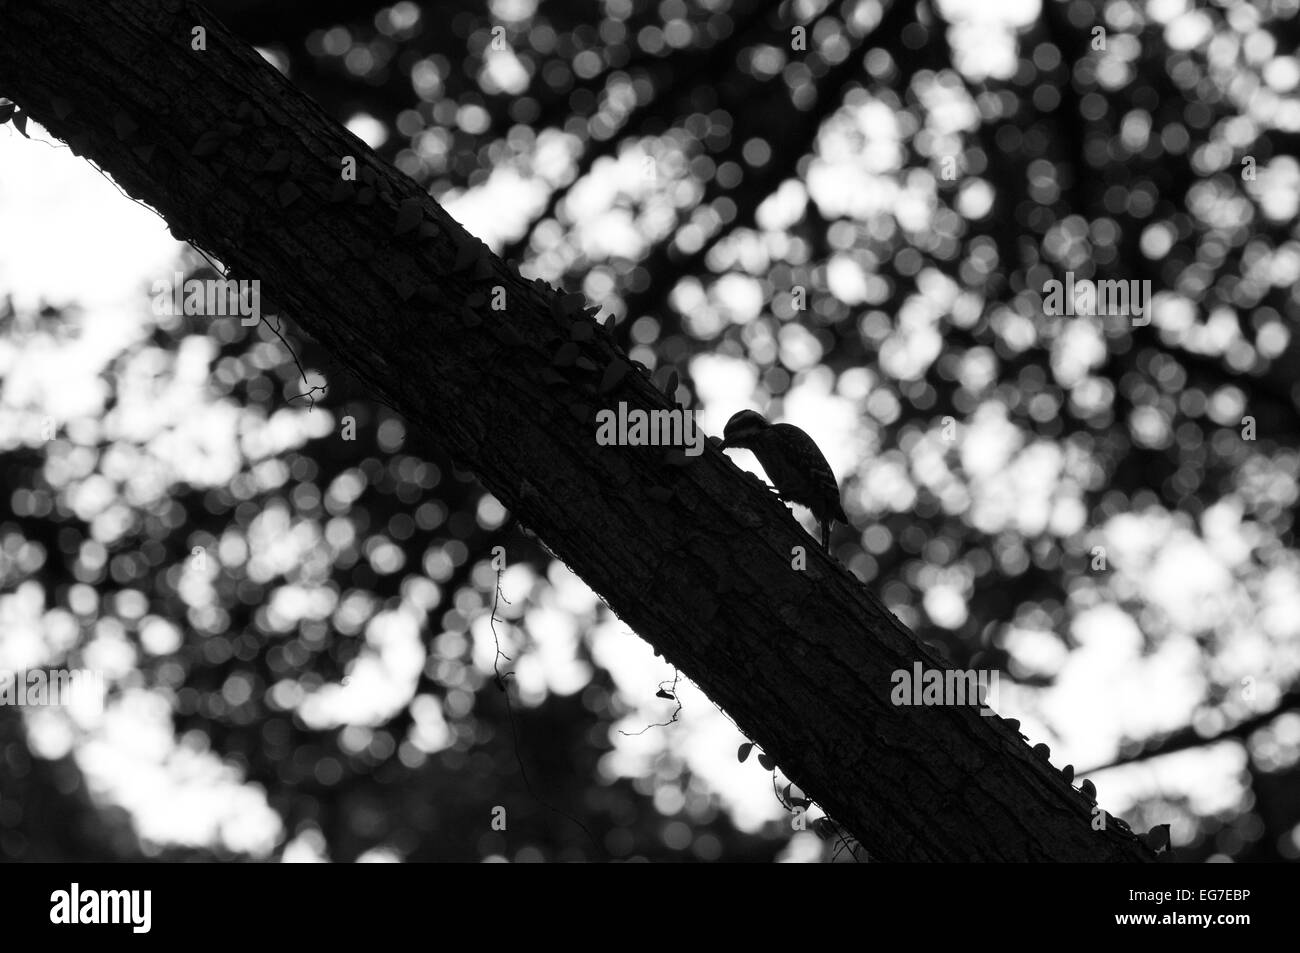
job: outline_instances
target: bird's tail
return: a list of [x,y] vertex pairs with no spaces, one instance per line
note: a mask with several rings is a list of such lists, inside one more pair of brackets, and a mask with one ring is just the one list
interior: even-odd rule
[[832,527],[835,520],[838,520],[846,525],[850,525],[847,517],[843,509],[842,503],[837,499],[833,501],[833,508],[827,513],[822,521],[822,532],[823,548],[829,552],[829,541]]

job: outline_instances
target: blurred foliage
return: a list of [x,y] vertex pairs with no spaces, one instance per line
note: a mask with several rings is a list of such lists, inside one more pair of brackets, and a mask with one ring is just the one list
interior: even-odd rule
[[[1119,606],[1139,624],[1145,657],[1177,639],[1194,639],[1204,671],[1194,737],[1224,733],[1245,752],[1231,807],[1203,817],[1181,792],[1145,798],[1129,821],[1174,822],[1185,856],[1265,860],[1300,856],[1300,738],[1291,694],[1300,666],[1300,567],[1295,542],[1300,394],[1296,381],[1300,101],[1295,3],[1046,2],[1020,23],[953,4],[849,2],[370,3],[224,1],[212,8],[342,120],[383,140],[378,151],[447,202],[482,194],[505,209],[496,248],[532,274],[583,292],[618,317],[622,345],[651,368],[678,370],[689,403],[710,358],[743,362],[754,374],[753,404],[775,415],[803,387],[850,408],[862,454],[846,485],[846,507],[861,533],[837,536],[837,553],[912,628],[962,666],[995,666],[1025,687],[1050,687],[1061,666],[1018,659],[1016,633],[1043,633],[1065,654],[1078,648],[1073,622],[1098,606]],[[283,828],[270,842],[228,831],[197,846],[155,841],[85,788],[74,755],[29,756],[15,712],[1,707],[0,856],[31,859],[324,854],[340,861],[383,850],[407,859],[773,859],[788,847],[788,821],[742,834],[701,780],[666,747],[650,774],[630,781],[598,767],[629,704],[583,639],[574,651],[592,674],[584,689],[506,703],[476,647],[497,601],[492,547],[504,546],[524,596],[499,611],[516,660],[530,650],[528,611],[546,603],[552,557],[449,461],[357,390],[313,343],[287,334],[304,368],[322,369],[329,392],[308,411],[297,367],[271,333],[230,320],[166,319],[104,371],[101,413],[67,423],[52,441],[36,440],[37,416],[1,446],[0,583],[71,631],[59,660],[110,665],[99,641],[129,645],[113,698],[163,697],[180,752],[211,753],[262,791]],[[418,617],[426,661],[384,709],[330,727],[303,716],[305,698],[359,676],[367,654],[393,673],[401,636],[372,636],[377,618]],[[1077,278],[1149,280],[1156,294],[1150,326],[1044,315],[1042,287],[1070,270]],[[1187,557],[1242,539],[1220,598],[1172,612],[1145,583],[1169,568],[1133,535]],[[202,392],[210,420],[138,427],[140,403],[160,408],[179,390]],[[3,328],[22,347],[57,337],[68,316],[5,312]],[[233,433],[241,451],[232,466],[191,432]],[[1116,760],[1151,758],[1161,739],[1132,738]],[[595,601],[577,614],[580,633],[608,615]],[[489,827],[494,805],[509,807],[509,838]],[[1231,733],[1272,701],[1278,713]],[[793,25],[806,26],[806,49],[791,50]],[[1241,678],[1257,679],[1259,694],[1242,699]],[[1244,416],[1255,418],[1256,440],[1241,439]],[[358,439],[338,439],[349,416]]]

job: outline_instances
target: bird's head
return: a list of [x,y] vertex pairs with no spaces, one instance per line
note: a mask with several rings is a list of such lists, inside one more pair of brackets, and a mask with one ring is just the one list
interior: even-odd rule
[[743,410],[733,415],[726,424],[724,430],[724,438],[720,445],[721,448],[736,447],[744,448],[750,446],[751,441],[770,427],[769,422],[760,414],[752,410]]

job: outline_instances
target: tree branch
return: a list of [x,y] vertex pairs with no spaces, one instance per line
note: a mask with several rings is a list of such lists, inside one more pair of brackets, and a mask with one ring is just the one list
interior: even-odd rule
[[[375,393],[437,439],[671,663],[702,687],[799,785],[880,860],[1139,861],[1154,857],[1130,832],[1091,828],[1092,805],[1000,718],[982,718],[974,707],[903,707],[891,703],[893,671],[943,667],[859,580],[817,547],[784,507],[711,446],[695,459],[671,448],[597,445],[593,412],[600,407],[668,411],[673,405],[572,300],[523,279],[454,221],[415,183],[383,162],[197,4],[135,0],[0,2],[0,87],[52,133],[107,169],[126,191],[156,207],[176,232],[215,252],[238,279],[260,279],[268,294]],[[362,181],[340,182],[340,158],[356,155]],[[190,48],[194,27],[206,28],[206,51]],[[796,546],[807,549],[807,569],[791,569]],[[488,307],[504,294],[505,311]]]

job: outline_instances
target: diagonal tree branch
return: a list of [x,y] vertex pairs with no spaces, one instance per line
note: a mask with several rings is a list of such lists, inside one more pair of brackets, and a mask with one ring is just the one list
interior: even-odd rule
[[[1116,824],[1092,830],[1093,805],[1000,719],[981,717],[974,706],[903,707],[892,703],[894,671],[945,667],[853,576],[815,545],[787,510],[712,447],[696,458],[677,448],[598,445],[594,417],[597,408],[674,409],[573,299],[524,280],[471,236],[410,180],[382,162],[199,5],[177,0],[48,1],[39,5],[0,0],[0,89],[53,134],[106,168],[126,191],[156,207],[176,232],[213,252],[237,279],[260,279],[267,293],[373,392],[439,441],[644,637],[727,712],[795,782],[882,860],[1151,860],[1154,854]],[[357,157],[360,181],[339,180],[343,156]],[[792,569],[792,554],[807,550],[806,569]],[[198,27],[206,30],[206,49],[191,47]]]
[[1272,709],[1243,720],[1212,735],[1206,736],[1190,725],[1145,741],[1137,749],[1081,773],[1090,774],[1129,764],[1145,761],[1181,751],[1210,746],[1228,740],[1244,740],[1257,730],[1269,724],[1280,715],[1300,706],[1300,690],[1291,690],[1285,694]]

